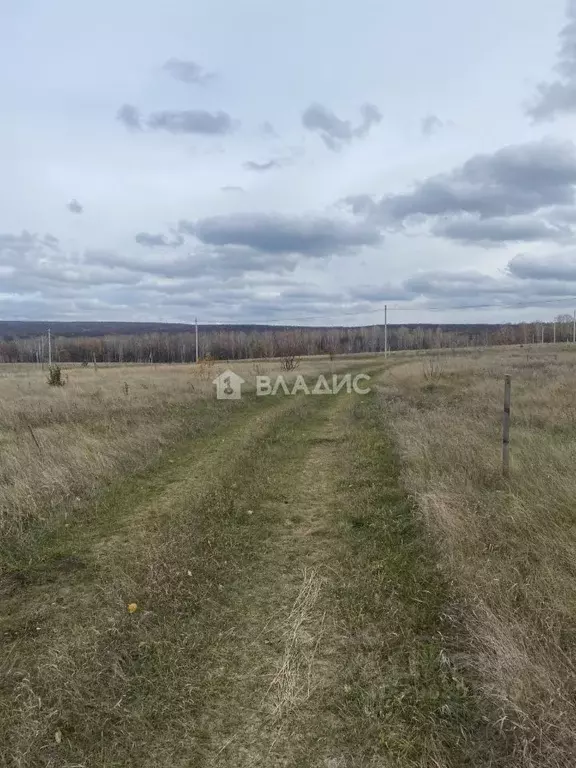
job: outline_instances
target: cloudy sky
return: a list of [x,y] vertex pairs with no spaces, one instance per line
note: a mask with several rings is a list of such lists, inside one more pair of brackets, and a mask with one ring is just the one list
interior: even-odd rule
[[354,324],[380,322],[384,303],[394,308],[396,322],[492,322],[551,317],[576,306],[576,128],[576,0],[486,0],[481,5],[452,0],[408,0],[396,5],[374,0],[213,1],[208,3],[137,1],[4,0],[0,13],[0,86],[3,96],[0,130],[0,319],[96,319],[231,322]]

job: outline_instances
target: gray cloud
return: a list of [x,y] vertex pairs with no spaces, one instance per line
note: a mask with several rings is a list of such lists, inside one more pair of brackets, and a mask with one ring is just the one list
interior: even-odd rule
[[140,112],[135,106],[129,104],[125,104],[117,111],[117,119],[125,125],[125,127],[132,131],[138,131],[142,130],[142,126]]
[[[466,213],[484,218],[503,217],[532,213],[546,207],[557,205],[572,205],[574,201],[574,185],[576,181],[576,146],[570,141],[544,140],[505,147],[491,154],[478,154],[450,173],[439,174],[417,183],[410,193],[385,196],[373,205],[367,216],[391,226],[403,224],[406,220]],[[370,209],[369,198],[365,196],[348,197],[357,208],[360,203]]]
[[[236,280],[236,287],[241,287],[246,276],[251,275],[254,281],[282,280],[280,276],[294,271],[302,257],[292,253],[265,253],[243,246],[226,246],[217,248],[201,245],[195,247],[192,253],[172,252],[159,255],[152,250],[142,255],[128,254],[102,249],[89,249],[80,254],[66,252],[45,244],[46,239],[25,231],[20,234],[0,234],[0,255],[1,293],[27,294],[37,292],[53,296],[75,296],[74,291],[109,286],[129,286],[130,290],[147,291],[160,290],[168,294],[199,290],[198,280],[211,281],[217,286]],[[152,246],[165,245],[167,241],[162,235],[151,236]]]
[[547,212],[547,218],[551,221],[566,223],[576,223],[576,208],[569,206],[558,206]]
[[169,240],[164,234],[154,234],[143,232],[141,232],[135,235],[135,241],[139,244],[143,246],[152,248],[157,247],[169,247],[173,248],[178,247],[183,244],[184,241],[182,235],[175,235],[174,240]]
[[[307,295],[309,289],[286,276],[296,268],[300,257],[294,254],[262,254],[247,248],[227,247],[217,249],[201,246],[192,254],[147,255],[138,257],[104,250],[88,250],[81,254],[62,251],[54,253],[51,247],[56,238],[35,235],[25,231],[20,234],[0,234],[0,267],[2,300],[6,310],[5,317],[31,317],[35,315],[57,317],[92,317],[102,320],[102,313],[113,313],[115,317],[128,315],[128,319],[150,319],[151,315],[178,318],[178,308],[193,306],[205,308],[204,317],[217,321],[245,320],[252,304],[281,303],[284,311],[299,308],[302,302],[309,302],[308,312],[314,309],[314,297]],[[292,297],[279,298],[286,287],[300,285],[301,295],[295,290]]]
[[69,211],[75,214],[80,214],[84,212],[84,208],[76,199],[72,199],[66,206]]
[[246,161],[242,166],[247,170],[257,172],[264,172],[275,169],[280,168],[284,165],[284,161],[278,158],[261,163],[256,161]]
[[[330,317],[333,322],[339,318],[338,310],[334,309],[335,305],[343,309],[360,311],[367,308],[357,304],[349,304],[345,294],[324,292],[318,291],[311,295],[304,288],[293,291],[283,291],[274,296],[255,297],[243,302],[239,308],[244,316],[250,318],[255,322],[278,322],[283,321],[287,324],[312,322],[316,318],[321,322],[330,323]],[[349,306],[342,307],[343,302]]]
[[414,298],[414,293],[402,285],[385,284],[380,286],[366,285],[353,287],[349,289],[348,294],[350,298],[365,300],[371,302],[400,301],[410,300]]
[[542,122],[546,120],[551,120],[561,114],[570,114],[576,112],[576,82],[567,81],[557,81],[550,83],[540,83],[537,87],[537,96],[532,103],[527,106],[525,111],[528,116],[532,118],[533,122]]
[[520,254],[509,261],[507,269],[509,274],[519,279],[571,281],[576,281],[576,251],[545,257]]
[[440,271],[425,272],[415,275],[404,281],[403,287],[412,294],[430,297],[453,297],[464,298],[477,296],[478,293],[505,294],[513,293],[511,286],[500,279],[489,276],[473,270],[457,272]]
[[361,111],[362,121],[360,125],[355,128],[353,133],[354,137],[362,138],[368,134],[372,126],[379,124],[382,120],[382,115],[378,108],[375,105],[368,103],[362,105],[360,111]]
[[[152,316],[178,317],[178,308],[201,307],[206,317],[218,321],[246,320],[252,317],[296,318],[302,315],[337,315],[343,309],[362,313],[387,301],[409,301],[415,307],[463,307],[486,306],[503,307],[515,303],[536,307],[550,304],[576,294],[576,250],[565,251],[546,257],[520,254],[510,261],[505,275],[492,276],[473,271],[430,271],[414,275],[400,284],[354,286],[347,290],[329,292],[312,285],[298,283],[292,276],[304,257],[330,252],[323,246],[312,254],[284,250],[266,251],[243,245],[196,245],[192,253],[144,251],[142,255],[101,250],[88,250],[81,254],[64,252],[52,235],[41,236],[25,231],[19,234],[0,234],[0,271],[7,317],[34,315],[40,295],[45,303],[38,313],[46,317],[46,306],[52,316],[92,316],[100,320],[103,313],[146,319]],[[185,229],[196,232],[202,229],[202,222],[195,224],[188,222]]]
[[175,58],[171,58],[163,64],[163,69],[175,79],[187,84],[195,84],[204,85],[215,78],[215,73],[206,71],[202,66],[195,62],[182,60]]
[[192,236],[196,236],[196,226],[194,222],[186,220],[180,220],[177,228],[179,233],[186,235]]
[[227,112],[220,111],[213,113],[202,110],[165,110],[151,113],[148,117],[147,124],[151,130],[164,130],[173,134],[193,134],[222,135],[230,133],[236,128],[236,123]]
[[50,234],[46,234],[41,242],[51,248],[56,249],[59,247],[59,239],[54,236]]
[[510,260],[503,275],[491,276],[474,270],[456,271],[428,271],[413,276],[403,282],[402,287],[412,295],[412,299],[423,298],[437,306],[449,308],[456,304],[460,307],[518,305],[539,307],[549,303],[562,302],[564,298],[576,295],[576,250],[544,257],[520,254]]
[[421,124],[421,131],[424,136],[428,137],[430,136],[442,128],[444,124],[436,115],[430,114],[422,119]]
[[20,235],[0,234],[0,263],[4,267],[2,280],[1,291],[6,293],[21,294],[53,292],[67,286],[83,286],[88,287],[125,281],[131,283],[135,283],[135,277],[127,275],[118,275],[114,281],[107,270],[93,269],[87,266],[81,256],[76,253],[67,253],[59,248],[57,239],[50,235],[41,236],[24,231]]
[[[209,246],[201,246],[190,253],[167,258],[151,257],[139,258],[103,251],[90,252],[86,256],[87,262],[115,270],[119,269],[144,275],[151,275],[171,280],[185,278],[213,277],[225,281],[252,273],[280,274],[294,271],[299,261],[299,255],[290,253],[263,253],[246,246],[232,245],[216,248]],[[174,287],[174,291],[180,291],[179,287]]]
[[51,234],[47,234],[42,237],[34,233],[23,230],[20,234],[0,233],[0,264],[3,266],[19,266],[29,264],[37,260],[46,252],[49,256],[58,252],[58,239]]
[[298,264],[299,260],[296,254],[282,252],[270,253],[264,253],[240,244],[227,247],[212,251],[208,257],[204,256],[197,257],[194,261],[195,266],[202,274],[216,276],[226,279],[252,272],[261,272],[271,274],[280,274],[288,272],[293,272]]
[[351,143],[356,138],[366,137],[372,126],[381,122],[382,116],[377,107],[371,104],[365,104],[361,107],[362,121],[357,127],[353,127],[350,121],[340,119],[328,108],[318,103],[313,103],[302,113],[302,124],[307,130],[318,132],[325,145],[334,152],[341,149],[343,145]]
[[276,138],[278,135],[274,127],[270,121],[263,121],[260,126],[260,130],[263,135],[270,138]]
[[298,253],[313,257],[323,257],[333,254],[344,253],[352,248],[380,244],[382,237],[379,228],[367,223],[353,223],[321,217],[289,216],[274,214],[243,213],[205,218],[195,223],[183,221],[179,223],[179,232],[193,234],[204,243],[216,246],[233,245],[246,246],[258,251],[268,253]]
[[521,241],[530,242],[553,240],[559,241],[572,239],[574,234],[570,227],[553,225],[542,220],[523,216],[519,217],[483,219],[472,217],[466,217],[450,221],[443,221],[436,224],[432,229],[433,234],[462,242],[466,244],[497,244],[507,242]]
[[365,194],[357,194],[355,195],[350,195],[339,201],[343,205],[351,210],[355,215],[364,214],[371,214],[378,208],[373,195]]
[[243,187],[234,185],[228,185],[220,187],[221,191],[226,192],[243,192],[245,191]]
[[[81,317],[100,319],[105,315],[135,320],[153,317],[180,319],[179,314],[187,307],[201,308],[205,321],[246,321],[253,317],[265,319],[331,313],[336,303],[360,311],[368,307],[368,303],[350,303],[345,291],[324,291],[298,281],[292,277],[303,257],[296,252],[266,252],[242,245],[217,246],[198,244],[190,254],[176,251],[159,254],[147,249],[142,255],[94,249],[79,253],[60,250],[55,236],[23,232],[19,234],[0,234],[0,260],[1,290],[7,318],[51,315],[54,319]],[[164,235],[152,236],[154,245],[164,242]],[[196,231],[197,225],[186,227]]]
[[558,61],[555,68],[559,76],[556,80],[538,83],[534,100],[525,107],[526,114],[535,122],[553,119],[560,114],[570,114],[576,112],[576,0],[569,0],[567,10],[568,19],[566,24],[559,33],[560,44],[557,56]]

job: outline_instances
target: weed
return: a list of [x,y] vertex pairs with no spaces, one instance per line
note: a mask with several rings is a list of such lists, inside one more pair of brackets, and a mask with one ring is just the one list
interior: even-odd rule
[[58,387],[63,387],[66,383],[61,367],[58,365],[51,365],[48,370],[48,374],[47,383],[51,386]]

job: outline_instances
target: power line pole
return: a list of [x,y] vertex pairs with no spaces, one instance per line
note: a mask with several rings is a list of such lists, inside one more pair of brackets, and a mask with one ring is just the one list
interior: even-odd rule
[[556,320],[554,320],[553,325],[553,343],[556,344]]
[[196,317],[195,319],[195,362],[198,363],[199,357],[199,347],[198,326],[198,322]]
[[[388,355],[388,339],[387,316],[387,305],[385,305],[384,310],[384,343],[385,359]],[[575,315],[576,318],[576,312]]]
[[[52,364],[52,357],[51,336],[51,330],[52,329],[48,328],[48,362],[50,367]],[[576,318],[576,313],[575,316]]]

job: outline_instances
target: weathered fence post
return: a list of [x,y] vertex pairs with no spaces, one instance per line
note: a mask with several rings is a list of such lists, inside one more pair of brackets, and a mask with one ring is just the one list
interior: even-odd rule
[[510,417],[511,395],[511,375],[505,375],[504,398],[504,404],[502,430],[502,472],[504,477],[508,477],[510,460],[509,454],[510,430]]

